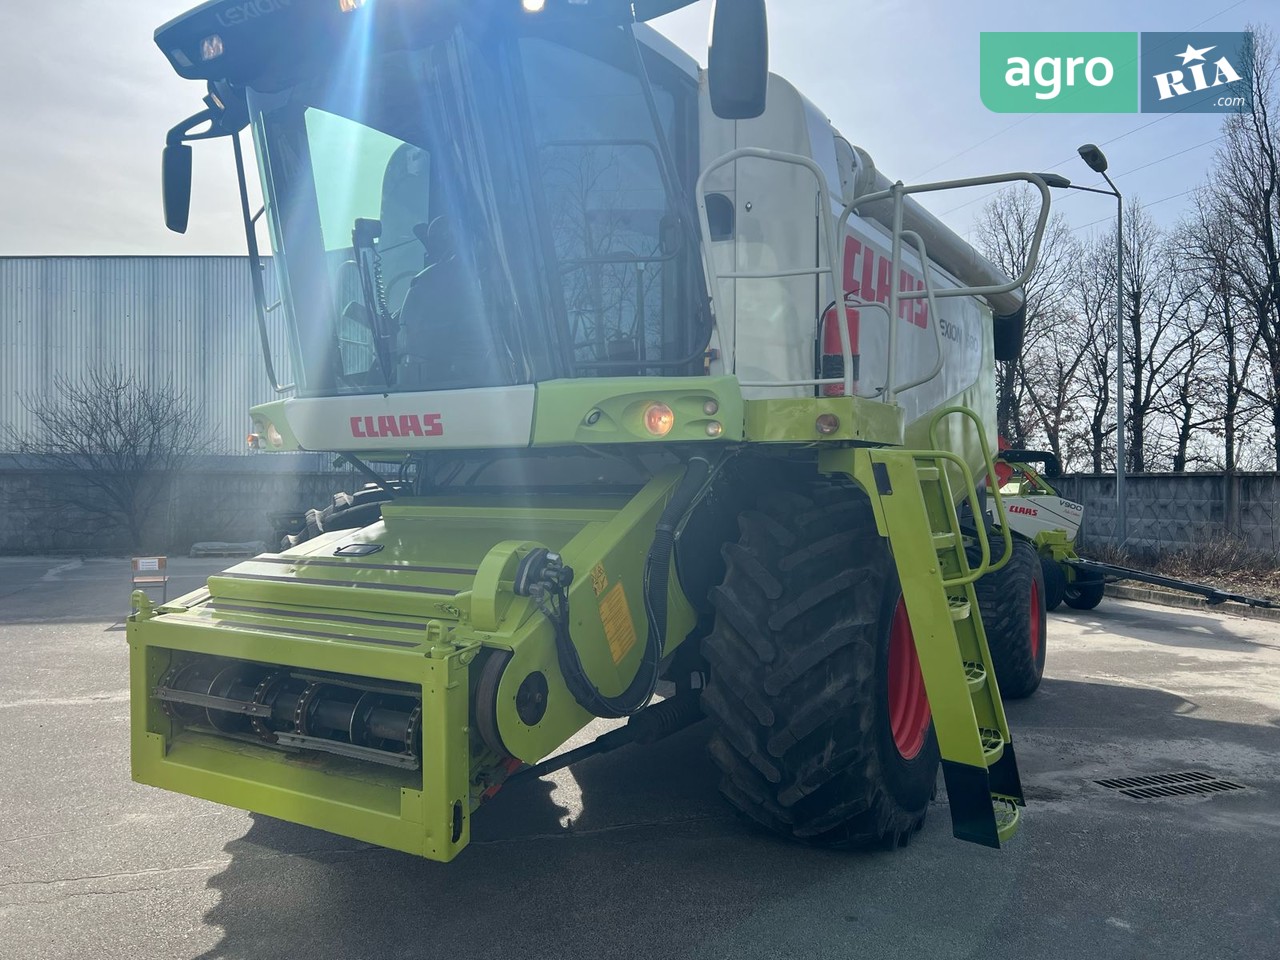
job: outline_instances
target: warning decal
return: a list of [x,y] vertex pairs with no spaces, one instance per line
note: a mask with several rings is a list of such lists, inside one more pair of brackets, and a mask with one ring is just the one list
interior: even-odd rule
[[602,563],[598,563],[591,571],[590,575],[593,589],[597,598],[604,592],[608,585],[608,577]]
[[601,619],[615,665],[620,664],[637,642],[637,636],[626,596],[621,581],[604,595],[600,602],[600,611]]

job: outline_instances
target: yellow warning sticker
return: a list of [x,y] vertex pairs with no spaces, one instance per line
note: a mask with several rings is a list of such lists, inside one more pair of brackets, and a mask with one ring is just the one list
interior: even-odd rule
[[615,665],[620,664],[637,642],[636,631],[622,583],[618,582],[600,601],[600,609],[601,619]]
[[600,597],[604,592],[608,585],[608,577],[602,563],[598,563],[591,571],[590,575],[593,589],[596,597]]

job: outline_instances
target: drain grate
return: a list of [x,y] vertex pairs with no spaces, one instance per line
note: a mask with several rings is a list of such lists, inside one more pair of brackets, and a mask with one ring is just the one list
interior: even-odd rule
[[1226,780],[1210,774],[1198,771],[1191,771],[1098,780],[1093,782],[1103,787],[1114,790],[1127,797],[1145,800],[1211,794],[1246,789],[1243,785]]

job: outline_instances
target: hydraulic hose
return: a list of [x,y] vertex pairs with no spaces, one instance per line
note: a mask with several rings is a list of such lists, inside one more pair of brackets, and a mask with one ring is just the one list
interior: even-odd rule
[[623,692],[613,697],[604,695],[588,678],[570,634],[567,588],[561,589],[558,615],[543,607],[555,625],[558,659],[567,687],[578,703],[595,716],[612,719],[632,716],[645,708],[653,697],[659,678],[667,627],[667,601],[676,531],[710,477],[711,463],[705,459],[696,456],[689,461],[684,475],[660,516],[644,567],[644,604],[648,627],[644,655],[635,677]]

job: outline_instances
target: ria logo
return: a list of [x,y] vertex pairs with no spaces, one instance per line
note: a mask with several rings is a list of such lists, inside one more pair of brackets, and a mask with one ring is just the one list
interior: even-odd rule
[[[1206,79],[1206,60],[1205,55],[1215,48],[1211,46],[1196,50],[1189,43],[1185,52],[1178,54],[1184,67],[1190,65],[1188,72],[1193,82],[1195,91],[1201,91],[1227,83],[1237,82],[1242,78],[1225,55],[1213,63],[1215,71],[1212,83]],[[1174,96],[1185,96],[1193,91],[1184,81],[1184,70],[1173,70],[1168,72],[1155,74],[1154,78],[1159,90],[1159,99],[1164,100]]]
[[360,439],[373,438],[439,437],[444,435],[444,428],[441,414],[434,413],[421,415],[398,415],[358,416],[351,417],[349,422],[352,437]]
[[1250,83],[1247,79],[1252,68],[1253,53],[1252,36],[1247,33],[1214,32],[1201,34],[1147,33],[1142,34],[1142,108],[1144,112],[1233,112],[1250,109],[1251,104]]

